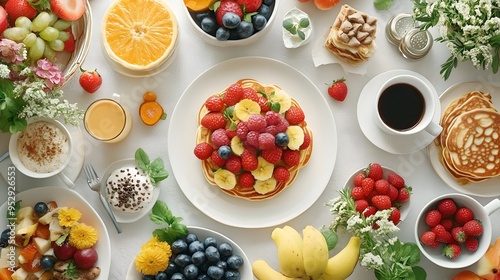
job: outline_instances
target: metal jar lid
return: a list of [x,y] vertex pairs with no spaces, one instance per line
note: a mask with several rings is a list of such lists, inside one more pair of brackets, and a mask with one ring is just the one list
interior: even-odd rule
[[433,40],[432,36],[428,30],[422,30],[415,28],[408,31],[404,36],[401,41],[399,45],[399,50],[403,57],[408,59],[417,60],[422,58],[428,53],[432,46]]
[[405,13],[398,13],[391,18],[388,22],[386,26],[386,34],[387,38],[391,43],[395,45],[399,45],[402,39],[409,30],[415,28],[415,23],[413,19],[411,14]]

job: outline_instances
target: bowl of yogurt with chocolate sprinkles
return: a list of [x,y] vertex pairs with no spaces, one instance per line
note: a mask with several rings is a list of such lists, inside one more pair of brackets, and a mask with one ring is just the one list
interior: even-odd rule
[[45,178],[53,176],[61,172],[68,164],[71,158],[72,146],[71,135],[63,124],[58,121],[47,118],[35,118],[28,121],[28,124],[25,130],[12,135],[9,142],[9,154],[13,164],[19,171],[28,176],[34,178]]

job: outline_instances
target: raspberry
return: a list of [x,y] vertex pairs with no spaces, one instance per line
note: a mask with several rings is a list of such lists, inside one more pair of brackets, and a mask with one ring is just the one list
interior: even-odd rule
[[216,95],[211,95],[205,102],[205,106],[209,111],[214,112],[220,112],[224,107],[224,101],[220,97]]
[[362,173],[360,173],[356,175],[353,180],[353,183],[355,187],[361,187],[361,183],[362,181],[365,177],[366,176]]
[[375,181],[382,179],[383,175],[383,170],[380,164],[376,163],[372,163],[368,166],[367,170],[368,169],[367,175]]
[[223,167],[226,161],[226,160],[220,157],[217,151],[218,150],[214,150],[211,155],[211,159],[214,164],[219,167]]
[[226,124],[226,120],[222,113],[218,112],[210,112],[204,116],[200,122],[201,125],[206,128],[212,131],[213,131],[220,128],[225,128]]
[[225,166],[225,168],[235,174],[237,174],[240,172],[241,168],[241,162],[240,157],[239,157],[235,155],[231,155],[226,161]]
[[388,182],[392,185],[397,188],[400,188],[404,186],[405,184],[405,182],[403,178],[399,175],[395,173],[390,173],[387,178]]
[[201,160],[205,160],[209,158],[214,150],[214,149],[210,144],[206,142],[202,142],[195,146],[194,153],[197,158]]
[[457,207],[455,203],[452,199],[442,199],[438,204],[438,209],[444,217],[450,217],[454,215],[457,209]]
[[255,102],[258,102],[259,98],[259,97],[256,91],[252,88],[243,88],[243,94],[242,99],[249,99]]
[[217,148],[223,146],[228,145],[230,144],[230,140],[226,133],[226,130],[222,128],[221,128],[214,131],[211,136],[211,141],[213,145]]
[[287,150],[283,150],[282,159],[286,165],[291,166],[295,166],[299,164],[300,160],[300,152],[296,150],[285,149]]
[[239,180],[241,187],[246,188],[252,188],[255,182],[255,178],[253,176],[250,172],[245,172],[240,176]]
[[273,148],[276,147],[275,144],[275,138],[272,134],[265,132],[258,135],[258,148],[262,150],[268,150]]
[[459,224],[462,225],[471,220],[475,217],[474,216],[473,211],[466,207],[462,207],[458,209],[457,210],[454,217],[455,217],[455,221]]
[[391,202],[389,196],[385,195],[376,195],[372,197],[371,201],[373,206],[374,206],[379,210],[383,210],[390,209],[391,207]]
[[470,220],[463,225],[463,229],[465,233],[469,236],[473,236],[475,237],[480,236],[483,232],[483,227],[481,223],[477,220]]
[[351,191],[351,196],[356,200],[360,199],[364,199],[365,197],[365,195],[363,189],[360,187],[353,187]]
[[292,125],[297,125],[301,123],[305,120],[305,115],[303,111],[300,107],[295,106],[291,106],[285,113],[285,119]]
[[265,114],[265,118],[268,126],[269,125],[277,125],[281,123],[281,118],[280,114],[274,111],[268,111]]
[[241,155],[241,160],[242,168],[247,171],[251,171],[255,170],[258,166],[258,159],[257,157],[254,153],[247,149],[245,149]]
[[377,210],[375,207],[370,205],[370,206],[367,207],[363,213],[364,216],[367,217],[371,216],[375,214],[376,214]]
[[426,224],[430,227],[434,227],[439,224],[440,224],[442,216],[442,215],[438,210],[434,209],[433,209],[429,211],[428,211],[425,216],[425,220]]
[[468,250],[470,252],[475,252],[478,248],[479,242],[477,238],[471,236],[467,238],[464,244],[467,251]]
[[420,240],[424,245],[431,246],[436,242],[436,235],[434,232],[430,231],[427,231],[421,234],[423,235],[420,236]]
[[273,172],[273,177],[279,182],[283,182],[283,183],[288,181],[290,177],[290,173],[288,169],[282,166],[278,166],[280,167],[276,167]]
[[362,187],[365,193],[365,196],[368,196],[374,189],[374,180],[371,178],[367,178],[369,177],[365,178],[364,178],[361,183],[361,187]]
[[240,140],[245,141],[247,137],[249,130],[245,122],[240,122],[237,124],[236,133],[240,139]]
[[255,148],[258,148],[259,144],[259,139],[258,141],[259,136],[259,132],[255,131],[250,131],[246,136],[246,141],[247,143]]
[[261,154],[262,157],[268,162],[272,164],[277,164],[281,159],[283,151],[283,149],[279,147],[274,146],[272,149],[263,150]]
[[242,99],[243,95],[243,89],[241,85],[236,83],[229,86],[224,94],[223,99],[224,103],[228,106],[232,106],[236,104]]
[[[381,179],[376,181],[374,187],[378,194],[388,194],[390,189],[390,186],[388,181],[384,179]],[[393,201],[392,199],[391,201]]]
[[369,205],[369,204],[366,200],[362,199],[354,201],[355,208],[358,213],[363,213],[363,212]]
[[396,201],[399,195],[399,192],[397,188],[391,185],[389,185],[389,192],[386,194],[390,197],[391,201],[392,202]]
[[299,150],[303,150],[308,148],[310,146],[311,142],[311,135],[310,137],[309,133],[304,133],[304,141],[299,148]]
[[280,132],[278,128],[278,126],[274,125],[268,125],[264,130],[264,132],[268,133],[274,136]]
[[247,124],[248,129],[251,131],[258,131],[258,132],[262,131],[266,128],[267,124],[264,116],[263,116],[259,114],[251,114],[248,119]]
[[285,120],[285,119],[281,117],[281,121],[278,125],[277,123],[277,128],[279,132],[286,132],[287,129],[289,125],[288,121]]

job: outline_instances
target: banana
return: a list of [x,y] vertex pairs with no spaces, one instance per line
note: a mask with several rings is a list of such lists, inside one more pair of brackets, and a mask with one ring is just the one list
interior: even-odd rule
[[284,228],[275,228],[273,231],[271,236],[277,248],[278,256],[278,261],[281,273],[289,277],[294,277],[299,278],[305,276],[305,271],[303,261],[302,253],[303,247],[303,243],[301,235],[293,228],[289,226],[285,226]]
[[295,125],[292,125],[287,128],[286,133],[288,135],[289,139],[288,148],[292,150],[299,150],[299,147],[303,144],[304,140],[304,133],[303,129],[299,126]]
[[233,153],[239,156],[241,156],[245,148],[240,138],[236,135],[231,140],[230,146]]
[[236,184],[236,178],[235,174],[225,169],[221,168],[214,172],[214,180],[215,182],[220,188],[230,190],[234,188]]
[[252,100],[248,99],[243,99],[236,104],[234,108],[234,113],[237,118],[242,121],[246,122],[251,114],[260,114],[261,110],[261,109],[258,103]]
[[338,253],[334,256],[329,259],[327,266],[323,274],[320,279],[325,280],[343,280],[350,276],[354,270],[356,266],[359,257],[360,251],[360,237],[352,236],[349,241],[347,245]]
[[257,260],[253,262],[252,267],[252,271],[255,277],[259,280],[293,280],[296,278],[290,278],[273,269],[266,261],[262,260]]
[[329,255],[328,247],[325,239],[321,232],[317,229],[312,226],[308,225],[303,230],[303,260],[305,272],[309,276],[313,279],[317,279],[324,273],[328,263]]
[[291,97],[283,91],[276,89],[276,91],[272,94],[270,96],[269,100],[272,102],[276,102],[280,104],[280,108],[279,113],[282,114],[286,112],[286,111],[290,109],[292,103],[291,101]]
[[265,181],[256,180],[253,187],[254,187],[255,191],[260,194],[264,194],[268,193],[272,191],[276,188],[277,182],[275,178],[271,177],[271,178],[264,180]]
[[258,166],[255,170],[251,171],[251,173],[254,177],[257,180],[264,181],[272,177],[272,176],[274,169],[274,164],[268,163],[265,159],[260,156],[258,158]]

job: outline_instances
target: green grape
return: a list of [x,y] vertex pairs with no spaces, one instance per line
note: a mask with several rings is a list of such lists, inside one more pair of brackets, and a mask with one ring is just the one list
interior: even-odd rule
[[51,49],[55,51],[63,51],[65,46],[64,42],[58,39],[48,42],[48,47],[49,45]]
[[44,50],[43,57],[44,57],[50,60],[54,59],[54,58],[56,54],[54,50],[48,45],[46,45]]
[[60,18],[52,12],[49,12],[50,18],[49,26],[53,26],[55,22]]
[[31,27],[32,23],[30,19],[29,18],[24,16],[19,16],[15,21],[15,25],[16,27],[20,27],[24,28],[28,30],[31,30]]
[[71,21],[64,20],[62,19],[58,19],[52,26],[57,29],[60,30],[65,30],[70,27],[71,27]]
[[33,19],[32,24],[32,31],[37,32],[39,32],[45,29],[49,25],[51,18],[48,12],[41,12]]
[[22,42],[26,36],[30,33],[32,33],[30,31],[22,27],[13,27],[5,29],[2,35],[6,38],[14,41],[18,43]]
[[45,41],[39,37],[37,37],[36,40],[35,44],[29,48],[28,53],[29,57],[34,61],[38,60],[39,59],[44,55],[45,47]]
[[37,37],[35,33],[29,33],[24,39],[23,41],[24,45],[28,48],[34,45],[36,41]]
[[70,36],[69,33],[69,32],[64,31],[60,31],[59,34],[58,38],[56,38],[64,42],[68,40]]
[[59,34],[59,30],[56,29],[56,28],[48,26],[49,27],[47,27],[39,33],[39,36],[46,41],[52,41],[58,38]]

